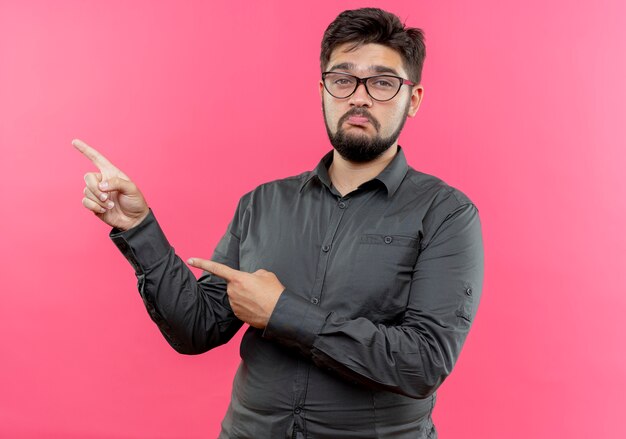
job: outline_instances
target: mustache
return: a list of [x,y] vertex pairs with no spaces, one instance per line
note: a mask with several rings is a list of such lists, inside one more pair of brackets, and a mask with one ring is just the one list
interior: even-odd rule
[[357,108],[355,107],[347,112],[339,119],[338,124],[338,128],[349,118],[353,116],[362,117],[367,118],[369,122],[373,125],[376,130],[378,131],[380,127],[380,123],[364,108]]

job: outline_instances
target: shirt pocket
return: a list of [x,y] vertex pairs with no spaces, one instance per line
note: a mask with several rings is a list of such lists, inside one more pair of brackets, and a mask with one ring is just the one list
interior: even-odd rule
[[355,300],[362,304],[362,315],[367,316],[378,322],[389,322],[394,321],[401,317],[407,305],[413,271],[419,252],[419,238],[400,234],[366,233],[359,237],[357,245],[356,257],[352,266],[350,281],[354,287]]

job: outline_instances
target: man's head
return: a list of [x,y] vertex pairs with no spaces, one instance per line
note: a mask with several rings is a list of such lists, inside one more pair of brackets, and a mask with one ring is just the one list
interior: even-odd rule
[[[334,72],[325,75],[320,87],[326,127],[332,144],[342,157],[353,162],[366,162],[375,159],[396,143],[407,116],[414,116],[421,101],[423,90],[420,83],[425,51],[422,31],[414,28],[405,28],[396,15],[374,8],[343,11],[328,27],[324,34],[320,59],[322,72]],[[360,83],[357,78],[367,78],[373,76],[378,76]]]

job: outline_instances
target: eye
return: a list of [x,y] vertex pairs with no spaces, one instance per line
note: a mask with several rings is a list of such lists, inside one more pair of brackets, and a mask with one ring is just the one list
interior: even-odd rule
[[373,78],[372,83],[375,87],[384,88],[394,88],[395,86],[394,82],[393,81],[387,78],[380,77],[376,78]]
[[354,83],[354,81],[352,78],[344,77],[338,77],[338,78],[334,80],[334,84],[339,85],[350,85]]

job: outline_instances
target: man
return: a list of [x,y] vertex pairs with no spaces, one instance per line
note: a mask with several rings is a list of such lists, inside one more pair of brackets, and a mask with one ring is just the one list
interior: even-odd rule
[[483,254],[478,210],[465,195],[436,178],[410,169],[397,140],[407,117],[414,117],[424,94],[420,79],[425,51],[421,30],[405,28],[396,16],[371,8],[342,12],[326,30],[322,43],[320,92],[327,131],[333,148],[313,171],[262,185],[241,198],[236,213],[210,261],[192,257],[187,263],[206,270],[198,280],[173,251],[143,197],[131,180],[92,148],[78,140],[73,142],[100,170],[86,175],[84,206],[113,228],[110,236],[135,269],[145,307],[169,343],[180,353],[198,354],[229,341],[245,322],[249,324],[241,345],[242,362],[234,380],[231,403],[223,422],[221,438],[436,438],[431,416],[437,388],[451,372],[476,312],[482,286]]

